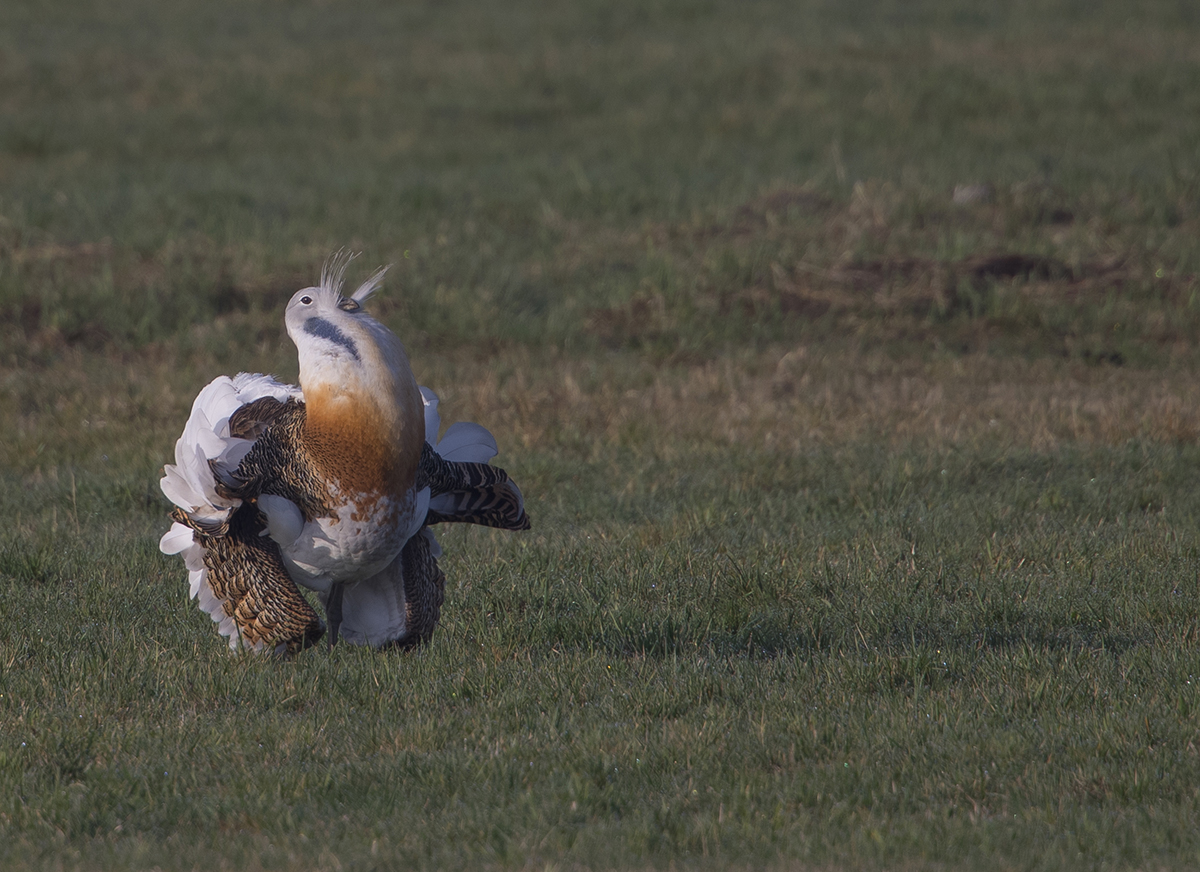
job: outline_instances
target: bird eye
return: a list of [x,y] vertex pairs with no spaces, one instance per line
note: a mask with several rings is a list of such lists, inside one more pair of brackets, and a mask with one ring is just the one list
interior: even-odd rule
[[300,298],[300,302],[305,305],[310,305],[313,301],[311,296],[306,295]]
[[360,305],[355,300],[342,298],[337,305],[339,309],[348,312],[354,312],[360,310]]

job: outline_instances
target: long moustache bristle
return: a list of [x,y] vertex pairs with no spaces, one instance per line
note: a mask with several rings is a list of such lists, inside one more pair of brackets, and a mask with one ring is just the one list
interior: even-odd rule
[[380,268],[365,281],[352,295],[352,299],[360,304],[364,302],[378,290],[382,287],[383,280],[390,267],[386,265]]
[[[345,275],[350,264],[359,254],[341,248],[327,260],[322,269],[320,281],[321,288],[340,295],[345,281]],[[390,268],[390,264],[380,268],[356,289],[350,298],[361,305],[382,287],[384,277]]]
[[347,269],[357,254],[342,248],[329,257],[322,268],[319,287],[339,294],[343,286]]

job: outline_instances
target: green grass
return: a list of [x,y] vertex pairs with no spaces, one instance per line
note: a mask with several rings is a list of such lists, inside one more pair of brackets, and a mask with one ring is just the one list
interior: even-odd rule
[[[750,2],[431,4],[19,2],[0,5],[0,866],[7,868],[773,868],[1127,869],[1200,866],[1200,496],[1197,492],[1200,304],[1200,16],[1189,3]],[[281,330],[282,304],[342,245],[365,251],[356,271],[394,261],[387,291],[370,304],[407,342],[419,377],[442,394],[444,418],[477,420],[494,430],[534,519],[530,534],[448,530],[444,618],[430,647],[408,655],[318,649],[288,661],[229,656],[207,617],[187,600],[184,568],[156,550],[167,520],[157,481],[197,389],[220,372],[265,371],[295,378],[295,352]],[[954,204],[956,185],[988,185],[979,202]]]

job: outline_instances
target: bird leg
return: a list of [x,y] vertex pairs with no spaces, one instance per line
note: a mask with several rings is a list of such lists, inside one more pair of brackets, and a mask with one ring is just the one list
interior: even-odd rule
[[330,649],[338,642],[340,627],[342,620],[342,609],[344,590],[344,583],[334,583],[330,589],[326,606],[326,613],[329,624],[329,640],[328,644]]

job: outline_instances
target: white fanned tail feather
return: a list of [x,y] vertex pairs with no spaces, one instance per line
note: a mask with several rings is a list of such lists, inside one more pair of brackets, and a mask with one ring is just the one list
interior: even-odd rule
[[[269,396],[281,401],[300,396],[299,388],[279,382],[265,375],[242,373],[233,378],[221,376],[205,387],[197,396],[183,434],[176,443],[174,464],[166,465],[160,485],[164,494],[202,528],[219,528],[241,504],[241,500],[224,498],[217,493],[214,469],[224,478],[234,471],[253,445],[253,440],[236,438],[230,435],[229,419],[237,409],[256,400]],[[191,528],[176,522],[160,541],[160,550],[166,554],[181,554],[188,570],[190,595],[217,624],[220,634],[228,639],[230,647],[235,650],[244,643],[235,624],[211,589],[204,564],[205,549],[195,541]]]

